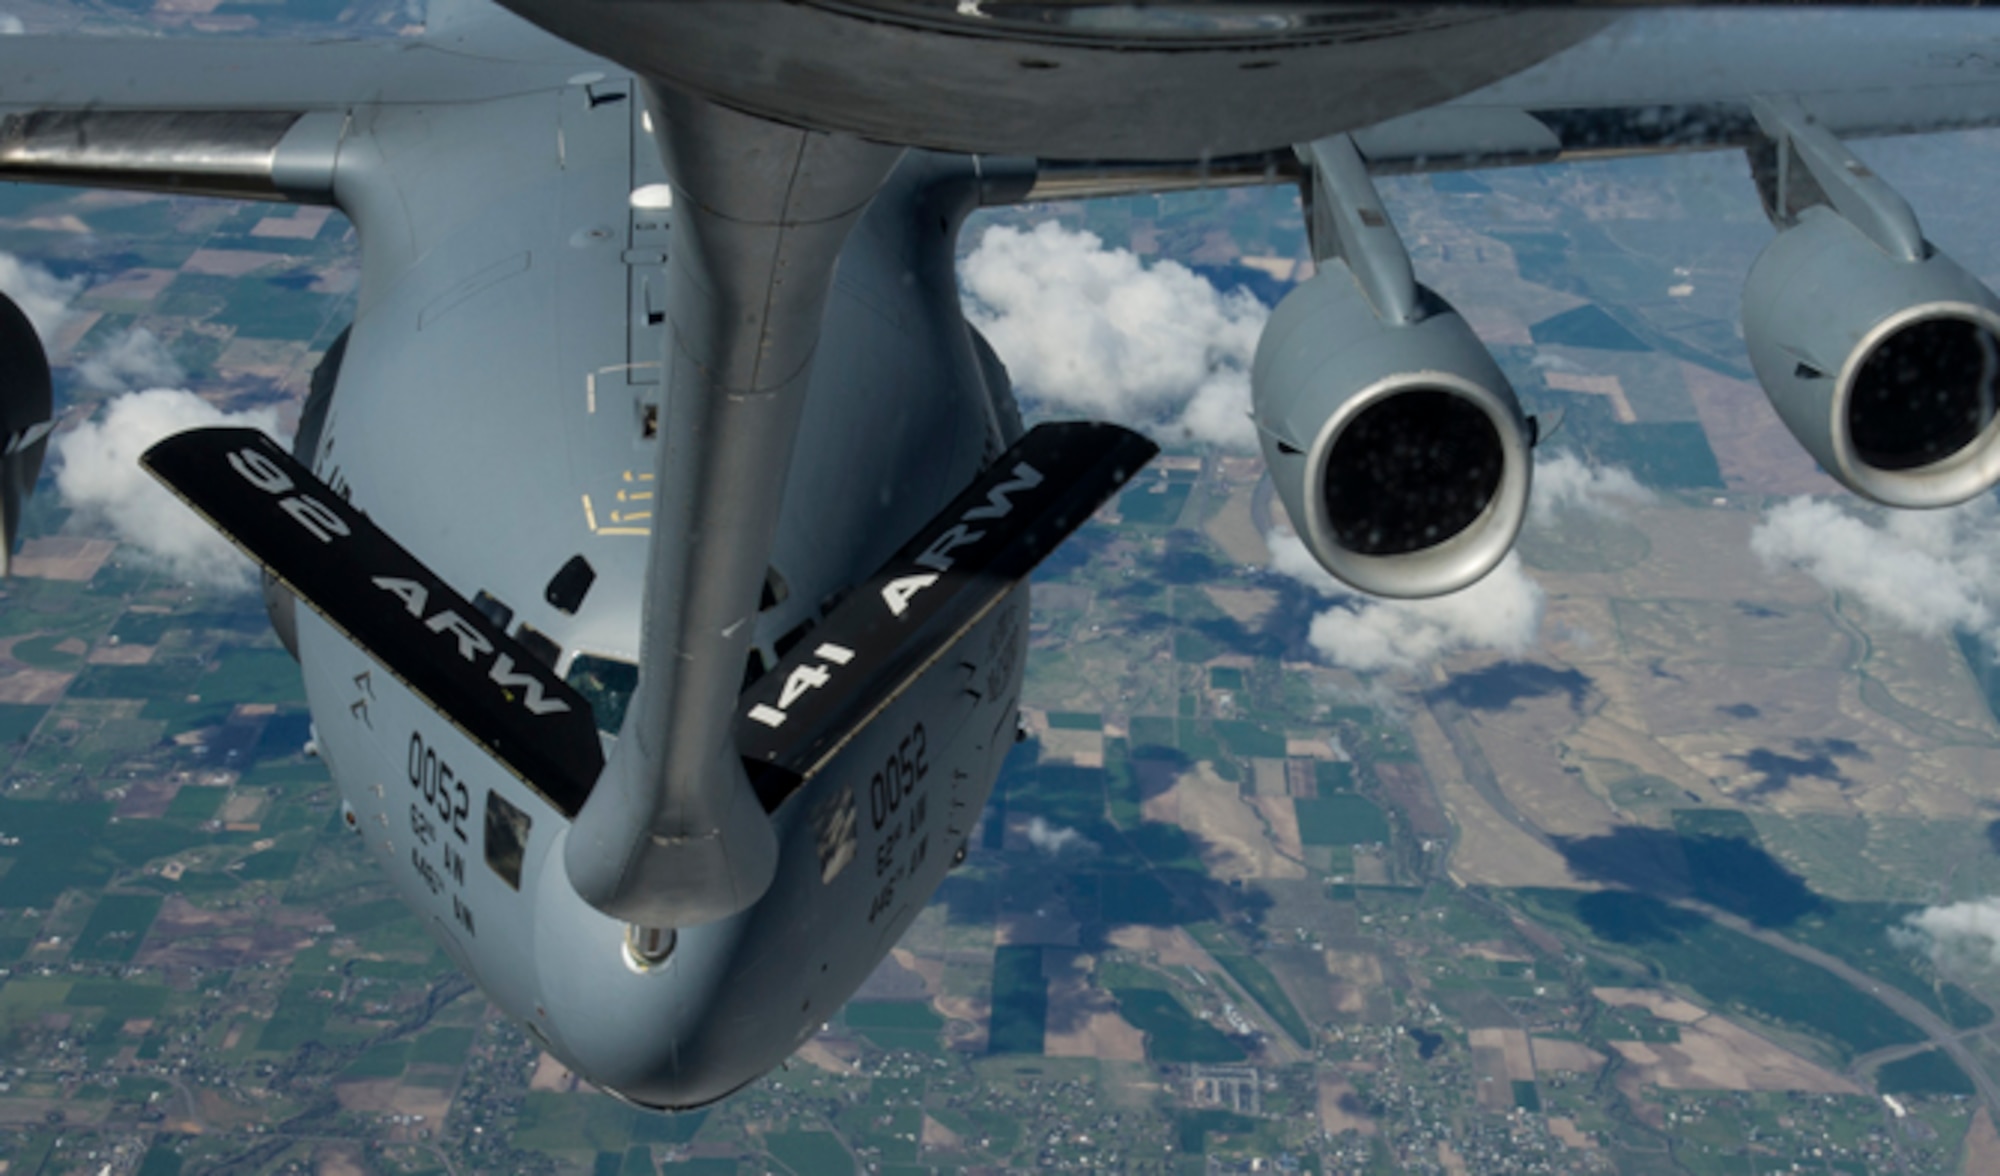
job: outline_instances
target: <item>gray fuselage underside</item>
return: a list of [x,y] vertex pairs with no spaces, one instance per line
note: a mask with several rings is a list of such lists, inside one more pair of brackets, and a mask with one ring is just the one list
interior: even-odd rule
[[[620,82],[597,82],[461,106],[378,110],[357,120],[343,144],[335,193],[362,236],[364,280],[359,307],[313,468],[467,597],[484,590],[565,651],[631,661],[638,650],[653,444],[643,424],[659,400],[660,328],[648,321],[671,214],[628,207],[631,190],[664,178],[641,127],[636,94],[605,102]],[[433,932],[496,1002],[591,1080],[649,1105],[691,1106],[722,1096],[780,1062],[863,981],[933,891],[971,830],[1013,737],[1026,629],[1025,590],[1017,590],[775,815],[783,856],[776,882],[754,908],[721,922],[682,930],[672,958],[650,971],[627,965],[623,926],[578,900],[561,867],[565,820],[316,616],[300,609],[297,641],[319,740],[362,838]],[[799,444],[789,472],[772,564],[788,591],[757,619],[762,651],[884,560],[1012,438],[1011,395],[960,314],[951,261],[970,163],[913,155],[889,182],[842,254]],[[481,817],[491,790],[533,819],[517,891],[485,862]],[[581,609],[565,616],[542,599],[551,574],[581,553],[597,573]],[[914,735],[922,747],[924,778],[892,804],[869,786],[886,760],[908,753]],[[439,799],[436,761],[464,800]]]

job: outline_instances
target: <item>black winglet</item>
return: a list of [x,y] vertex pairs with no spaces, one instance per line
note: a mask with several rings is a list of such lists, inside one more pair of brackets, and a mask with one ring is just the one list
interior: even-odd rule
[[1122,427],[1092,421],[1038,425],[1002,455],[877,572],[832,609],[809,637],[746,690],[740,699],[736,741],[768,812],[774,809],[915,681],[917,677],[1159,451],[1151,441]]
[[140,458],[143,467],[476,744],[480,745],[566,816],[573,817],[588,796],[603,765],[602,752],[589,704],[544,664],[267,436],[249,428],[206,428],[180,433],[153,446]]

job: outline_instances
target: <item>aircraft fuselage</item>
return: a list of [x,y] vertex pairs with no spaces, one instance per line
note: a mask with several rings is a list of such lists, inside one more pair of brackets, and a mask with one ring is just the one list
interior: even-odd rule
[[[336,193],[364,241],[359,312],[308,464],[458,591],[549,638],[573,679],[580,658],[629,666],[638,652],[659,404],[658,261],[673,244],[666,211],[630,207],[633,188],[661,180],[632,90],[602,80],[470,106],[379,111],[344,142]],[[1014,735],[1026,637],[1026,591],[1016,588],[771,815],[783,853],[774,884],[750,910],[680,932],[670,955],[651,967],[626,948],[627,927],[579,899],[562,866],[570,814],[523,783],[316,614],[297,610],[297,645],[319,742],[360,838],[441,943],[494,1000],[578,1072],[636,1102],[684,1108],[719,1098],[778,1064],[842,1004],[910,924],[965,844]],[[835,597],[870,573],[1019,432],[1003,373],[961,319],[952,271],[956,226],[978,195],[970,163],[914,155],[894,174],[848,242],[837,272],[797,452],[785,477],[786,499],[753,646],[768,666]],[[489,200],[469,208],[432,177],[461,162],[489,169]],[[595,575],[570,613],[550,602],[550,579],[579,554]],[[445,656],[485,657],[445,620],[427,618]],[[384,587],[381,608],[425,608]]]
[[[321,482],[422,563],[436,591],[391,574],[356,581],[379,609],[407,611],[428,656],[501,686],[525,731],[548,703],[499,644],[540,651],[594,711],[606,770],[555,789],[450,720],[320,613],[296,608],[291,625],[318,736],[355,832],[452,956],[562,1061],[601,1086],[648,1106],[687,1107],[718,1099],[778,1064],[853,992],[902,934],[963,848],[1013,738],[1026,646],[1026,590],[1015,586],[960,627],[790,792],[764,794],[776,856],[716,717],[733,704],[745,611],[763,573],[743,682],[776,664],[847,591],[877,569],[1006,449],[1020,431],[1004,370],[962,318],[952,266],[958,225],[977,202],[1027,190],[1024,164],[898,151],[883,142],[1074,157],[1201,159],[1220,152],[1270,148],[1432,103],[1548,55],[1602,20],[1437,13],[1296,24],[1245,39],[1068,36],[1025,57],[1020,27],[992,37],[927,5],[892,5],[859,21],[838,6],[763,5],[753,20],[702,5],[707,40],[677,37],[685,5],[595,6],[580,16],[522,7],[656,82],[649,119],[639,83],[590,58],[507,92],[456,102],[384,101],[297,123],[264,156],[279,195],[309,188],[350,215],[363,242],[359,306],[336,371],[314,382],[298,455]],[[900,68],[849,70],[845,77],[917,89],[779,84],[724,48],[743,35],[780,63],[821,52],[816,27],[876,38],[847,56],[888,54]],[[501,60],[550,50],[518,25],[438,29],[437,49]],[[686,220],[634,193],[664,182],[660,149],[683,161]],[[488,637],[443,598],[455,593],[494,626]]]

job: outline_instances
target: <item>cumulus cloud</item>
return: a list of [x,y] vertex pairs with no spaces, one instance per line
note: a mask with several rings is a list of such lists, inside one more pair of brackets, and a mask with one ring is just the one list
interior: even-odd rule
[[1295,580],[1323,596],[1338,596],[1350,594],[1351,590],[1345,587],[1321,566],[1298,536],[1290,530],[1273,529],[1266,533],[1266,545],[1272,556],[1270,566],[1272,570]]
[[[1465,590],[1429,600],[1388,600],[1353,591],[1324,571],[1293,531],[1275,529],[1266,535],[1272,569],[1335,601],[1335,606],[1316,615],[1309,629],[1309,642],[1329,663],[1360,671],[1413,670],[1459,651],[1481,649],[1513,655],[1528,651],[1539,637],[1546,595],[1512,552],[1488,575]],[[1654,500],[1654,495],[1623,468],[1592,465],[1566,451],[1537,460],[1529,522],[1547,526],[1565,512],[1607,514]]]
[[[101,520],[128,549],[184,581],[223,588],[248,588],[252,583],[252,567],[229,543],[141,469],[138,455],[158,440],[189,428],[218,425],[248,426],[276,435],[278,420],[275,408],[228,414],[177,386],[185,375],[158,337],[144,329],[131,329],[73,366],[74,377],[95,391],[123,393],[105,403],[97,415],[52,439],[55,487],[67,506],[84,517]],[[44,268],[0,252],[0,288],[22,308],[47,347],[76,317],[70,305],[83,286],[83,279],[57,279]]]
[[76,316],[70,304],[84,286],[84,278],[59,279],[42,266],[23,261],[11,254],[0,252],[0,290],[15,301],[34,327],[45,348],[50,348],[60,333]]
[[1086,854],[1096,851],[1096,845],[1076,829],[1051,823],[1039,816],[1033,816],[1023,830],[1026,838],[1035,849],[1052,856],[1060,856],[1066,853]]
[[1416,669],[1463,650],[1482,649],[1517,655],[1533,646],[1540,630],[1545,598],[1540,586],[1528,575],[1513,552],[1482,580],[1458,592],[1426,600],[1391,600],[1354,592],[1339,584],[1318,565],[1294,533],[1273,530],[1267,537],[1273,570],[1292,577],[1322,595],[1337,598],[1335,605],[1313,617],[1307,638],[1316,651],[1331,664],[1366,672]]
[[999,225],[988,230],[959,268],[968,319],[986,335],[1022,392],[1052,407],[1125,423],[1169,439],[1193,438],[1248,452],[1257,443],[1250,419],[1249,368],[1268,310],[1247,292],[1224,293],[1189,269],[1168,260],[1147,266],[1130,250],[1107,247],[1098,236],[1045,222],[1028,231]]
[[184,378],[184,372],[158,337],[145,328],[132,328],[122,333],[101,349],[75,365],[75,375],[89,388],[106,392],[179,386]]
[[1891,930],[1891,939],[1906,950],[1924,950],[1941,968],[1984,969],[2000,967],[2000,896],[1928,908],[1906,917],[1903,926]]
[[[228,414],[177,386],[185,375],[158,337],[145,329],[131,329],[74,365],[73,377],[94,391],[122,393],[105,403],[96,416],[53,438],[51,445],[56,487],[66,505],[83,517],[102,521],[129,550],[185,581],[222,588],[247,588],[253,583],[251,566],[231,545],[141,469],[137,457],[157,440],[189,428],[218,425],[248,426],[276,435],[278,420],[275,408]],[[48,349],[77,319],[71,304],[86,284],[83,278],[59,279],[41,266],[0,252],[0,289],[18,304]],[[0,13],[0,35],[6,34],[10,18]]]
[[1639,483],[1630,472],[1620,467],[1589,464],[1572,452],[1564,451],[1536,459],[1533,477],[1529,521],[1537,525],[1548,525],[1565,511],[1598,514],[1617,513],[1622,507],[1647,504],[1655,500],[1655,495]]
[[1525,574],[1516,555],[1510,553],[1495,570],[1470,587],[1445,596],[1424,600],[1388,600],[1362,597],[1357,605],[1325,611],[1314,618],[1309,631],[1309,642],[1334,664],[1365,671],[1414,669],[1461,650],[1483,648],[1516,655],[1532,647],[1540,627],[1544,596],[1538,584]]
[[55,477],[58,491],[71,509],[103,519],[121,542],[184,581],[225,588],[247,588],[252,582],[252,566],[221,536],[144,472],[138,464],[139,454],[156,441],[189,428],[222,425],[254,427],[275,435],[278,421],[274,408],[227,414],[186,390],[156,389],[117,396],[96,417],[55,438],[53,446],[59,465]]
[[21,18],[12,14],[0,13],[0,35],[16,36],[25,35],[27,30]]
[[1932,636],[1960,628],[1981,632],[1991,644],[1997,635],[1995,591],[2000,591],[2000,549],[1992,540],[2000,508],[1991,496],[1982,496],[1960,506],[1934,511],[1892,511],[1879,523],[1866,521],[1827,501],[1796,497],[1772,508],[1751,533],[1751,547],[1768,565],[1795,567],[1828,589],[1860,601],[1870,612],[1914,632]]

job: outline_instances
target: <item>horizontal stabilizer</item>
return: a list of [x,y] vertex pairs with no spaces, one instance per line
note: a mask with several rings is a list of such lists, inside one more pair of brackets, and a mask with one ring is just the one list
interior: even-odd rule
[[1133,431],[1101,422],[1040,424],[1004,453],[885,565],[832,609],[812,634],[742,694],[736,740],[765,808],[770,812],[894,700],[1156,453],[1157,446]]
[[239,428],[203,428],[177,434],[153,446],[140,459],[145,468],[342,633],[567,817],[581,809],[602,768],[602,752],[589,704],[544,664],[262,432]]

